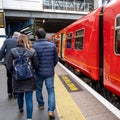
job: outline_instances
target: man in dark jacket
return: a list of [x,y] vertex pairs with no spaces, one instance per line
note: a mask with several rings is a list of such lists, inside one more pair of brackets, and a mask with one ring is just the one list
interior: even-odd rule
[[[8,58],[10,49],[16,47],[17,45],[17,41],[20,34],[19,32],[14,32],[12,38],[9,38],[5,40],[1,48],[0,53],[0,59],[1,61],[4,57],[4,62],[5,68],[6,66],[6,62]],[[12,83],[12,75],[10,71],[6,68],[6,69],[7,77],[7,87],[8,97],[10,100],[13,96]]]
[[43,28],[38,29],[35,33],[36,42],[33,46],[33,47],[36,51],[38,56],[39,64],[39,68],[37,74],[37,85],[36,96],[38,104],[38,106],[40,110],[44,109],[44,102],[42,93],[43,83],[45,80],[46,89],[47,87],[48,97],[48,115],[50,119],[54,119],[55,118],[54,111],[56,106],[55,105],[55,101],[54,84],[54,69],[58,61],[58,56],[56,48],[54,43],[48,42],[46,38],[45,40],[46,33]]

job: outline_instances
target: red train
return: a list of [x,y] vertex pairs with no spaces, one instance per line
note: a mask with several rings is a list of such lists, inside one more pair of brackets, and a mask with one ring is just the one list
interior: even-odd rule
[[[58,51],[59,58],[63,61],[71,65],[75,69],[80,72],[83,73],[89,77],[95,82],[98,83],[98,82],[103,83],[104,87],[106,88],[113,93],[114,93],[119,96],[120,96],[120,0],[113,0],[110,2],[105,6],[98,8],[92,12],[66,27],[52,36],[56,43],[56,44]],[[102,79],[100,79],[102,74]]]

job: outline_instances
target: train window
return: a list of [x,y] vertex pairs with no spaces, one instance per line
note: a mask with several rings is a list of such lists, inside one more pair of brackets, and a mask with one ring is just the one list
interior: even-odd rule
[[119,15],[116,19],[116,23],[115,34],[115,52],[118,54],[120,54],[120,17]]
[[66,48],[71,48],[72,46],[72,33],[68,33],[70,34],[67,34],[67,37]]
[[120,54],[120,29],[118,29],[117,31],[116,29],[115,36],[115,52],[118,54]]
[[117,21],[115,22],[117,22],[116,26],[120,26],[120,15],[118,18],[117,16]]
[[83,44],[84,34],[84,29],[78,31],[76,31],[75,40],[75,49],[80,50],[84,49],[83,48]]

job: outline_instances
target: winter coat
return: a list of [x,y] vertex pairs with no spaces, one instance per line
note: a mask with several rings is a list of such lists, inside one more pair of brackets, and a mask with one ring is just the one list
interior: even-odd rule
[[58,56],[55,44],[47,41],[44,37],[43,39],[40,39],[37,41],[36,42],[33,46],[34,49],[36,50],[39,62],[39,67],[37,73],[38,74],[42,77],[50,77],[54,75],[54,68],[56,65],[58,61]]
[[[13,81],[12,79],[13,83],[13,91],[17,93],[23,92],[32,91],[36,89],[36,82],[35,75],[33,78],[22,80],[15,80],[14,75],[13,77]],[[29,57],[33,66],[33,69],[36,70],[37,70],[38,66],[38,60],[36,52],[33,48],[30,52],[29,50]],[[8,70],[12,72],[13,70],[13,66],[12,64],[14,59],[16,59],[18,57],[14,51],[14,54],[12,49],[11,48],[10,53],[8,59],[6,63],[7,63],[6,65]],[[19,45],[17,48],[18,52],[20,53],[24,53],[26,50],[23,45]]]
[[1,61],[3,57],[4,59],[4,63],[6,66],[6,62],[8,58],[10,49],[13,48],[15,48],[17,46],[17,42],[18,38],[9,38],[5,40],[1,48],[0,53],[0,59]]

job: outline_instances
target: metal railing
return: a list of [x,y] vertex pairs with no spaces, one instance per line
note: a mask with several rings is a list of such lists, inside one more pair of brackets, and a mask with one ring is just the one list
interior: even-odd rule
[[72,11],[80,11],[81,13],[81,11],[85,12],[89,12],[93,10],[94,8],[94,2],[88,3],[90,2],[86,2],[85,0],[43,0],[43,9],[55,10],[59,10]]

